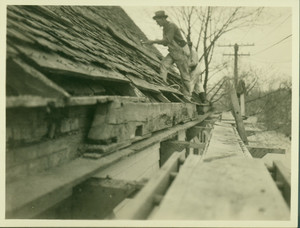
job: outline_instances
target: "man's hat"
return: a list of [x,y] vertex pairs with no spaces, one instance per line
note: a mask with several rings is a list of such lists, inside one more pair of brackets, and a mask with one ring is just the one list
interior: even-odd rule
[[159,18],[166,18],[169,16],[165,14],[165,11],[157,11],[156,13],[155,11],[155,16],[152,18],[155,20]]

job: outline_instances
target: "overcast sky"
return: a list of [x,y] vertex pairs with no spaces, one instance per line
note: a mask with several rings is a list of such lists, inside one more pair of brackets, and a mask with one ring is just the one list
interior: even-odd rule
[[[218,44],[231,44],[238,43],[238,44],[253,43],[256,45],[252,47],[239,47],[239,53],[250,53],[250,57],[239,57],[239,71],[246,71],[250,68],[254,69],[261,74],[260,77],[265,81],[278,85],[279,81],[291,78],[292,72],[292,9],[287,7],[266,7],[263,11],[263,15],[258,22],[264,24],[259,26],[251,26],[247,28],[239,29],[226,34],[218,40]],[[124,9],[127,13],[141,29],[149,39],[162,38],[162,30],[155,22],[152,18],[156,10],[165,10],[170,16],[170,9],[166,7],[147,6],[143,7],[125,6]],[[215,50],[215,61],[225,61],[232,60],[232,66],[233,64],[233,57],[223,56],[223,53],[233,53],[233,48],[227,48],[217,47]],[[155,46],[160,49],[163,54],[167,53],[166,49],[161,49],[161,46],[157,45]]]

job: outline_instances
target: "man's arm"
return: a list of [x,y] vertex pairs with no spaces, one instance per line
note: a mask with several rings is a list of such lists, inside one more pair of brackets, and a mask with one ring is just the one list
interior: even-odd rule
[[159,39],[154,40],[142,41],[142,44],[158,44],[166,46],[171,43],[172,43],[173,39],[174,41],[175,32],[177,28],[175,24],[170,24],[167,30],[163,35],[163,39],[159,40]]

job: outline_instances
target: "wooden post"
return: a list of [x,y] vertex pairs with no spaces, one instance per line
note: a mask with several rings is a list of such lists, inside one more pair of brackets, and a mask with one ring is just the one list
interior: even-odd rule
[[235,44],[234,47],[234,86],[236,90],[238,83],[238,51],[239,47],[238,44]]
[[241,114],[238,99],[236,93],[236,89],[232,86],[230,82],[227,82],[227,89],[230,91],[228,91],[231,102],[232,108],[233,113],[237,127],[238,132],[244,144],[248,145],[248,142],[244,125]]
[[241,116],[244,117],[246,116],[245,111],[245,94],[244,93],[240,95],[240,100],[241,112]]

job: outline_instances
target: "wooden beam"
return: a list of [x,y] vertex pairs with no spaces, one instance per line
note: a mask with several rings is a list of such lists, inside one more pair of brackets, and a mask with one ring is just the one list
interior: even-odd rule
[[248,145],[248,141],[243,121],[241,114],[240,108],[237,97],[235,88],[232,86],[230,82],[227,82],[231,102],[234,116],[237,125],[237,129],[240,136],[244,144]]
[[111,70],[107,70],[103,68],[98,67],[94,65],[88,65],[78,62],[75,63],[68,59],[56,54],[47,53],[36,49],[32,49],[28,47],[19,45],[13,46],[21,53],[25,55],[33,61],[40,67],[45,71],[57,74],[64,75],[72,75],[73,77],[88,78],[88,79],[101,80],[116,81],[121,82],[128,83],[131,81],[120,73]]
[[[78,158],[63,166],[60,166],[42,173],[41,172],[24,179],[6,184],[6,218],[32,218],[36,216],[41,212],[46,210],[65,199],[71,196],[72,188],[86,179],[127,157],[132,155],[154,144],[173,137],[178,133],[178,131],[184,130],[198,124],[210,115],[210,112],[205,115],[200,117],[193,121],[154,133],[152,137],[136,143],[127,148],[108,155],[105,158],[97,160]],[[43,185],[43,189],[39,187]]]
[[203,153],[205,145],[205,143],[197,144],[199,143],[193,143],[185,141],[169,140],[171,141],[165,141],[161,143],[160,152],[160,166],[164,166],[163,165],[169,158],[174,152],[181,152],[185,149],[186,149],[186,154],[188,154],[187,150],[188,151],[190,151],[190,149],[194,149],[194,153],[196,153],[200,155]]
[[291,190],[291,175],[288,171],[283,165],[282,162],[278,161],[274,161],[273,163],[274,167],[274,172],[273,177],[276,182],[280,182],[282,185],[281,191],[284,198],[289,207],[290,206]]
[[176,97],[174,98],[181,102],[185,102],[184,99],[182,99],[178,96],[176,94],[172,94],[172,96]]
[[161,93],[160,93],[155,96],[161,101],[166,103],[170,103],[171,101],[167,99],[169,98],[167,98]]
[[251,157],[257,158],[261,158],[265,156],[265,155],[269,153],[280,154],[285,154],[285,149],[279,148],[271,148],[259,147],[247,146],[247,148],[251,154],[253,156]]
[[182,122],[189,121],[197,117],[196,108],[193,104],[179,103],[136,103],[114,100],[112,103],[98,104],[90,130],[88,134],[88,139],[90,143],[106,145],[113,143],[119,143],[133,139],[137,136],[143,136],[172,126]]
[[187,148],[191,148],[204,149],[204,148],[206,144],[204,143],[199,144],[197,143],[192,143],[187,141],[183,141],[171,140],[173,141],[168,141],[162,142],[162,145],[166,146],[164,147],[168,147],[172,150],[180,152],[184,149]]
[[6,108],[10,108],[23,107],[27,108],[42,107],[48,106],[49,103],[56,104],[60,103],[64,104],[63,100],[54,98],[48,98],[37,96],[28,95],[24,95],[22,96],[13,96],[6,97]]
[[76,106],[93,105],[100,103],[104,103],[111,102],[116,100],[121,101],[125,101],[137,103],[140,102],[146,102],[147,98],[136,97],[124,96],[96,96],[90,97],[86,96],[78,97],[70,97],[66,99],[56,98],[49,98],[38,96],[29,95],[26,95],[22,96],[10,96],[6,97],[6,108],[25,107],[43,107],[48,105],[49,103],[54,104],[55,107]]
[[144,188],[130,201],[119,211],[116,219],[146,219],[155,205],[153,203],[156,195],[163,195],[169,186],[170,184],[170,173],[178,171],[178,166],[179,158],[184,156],[184,153],[175,152],[160,170],[157,174],[152,177]]
[[7,67],[7,77],[6,84],[12,87],[17,91],[19,95],[35,95],[43,97],[53,98],[57,98],[70,97],[70,95],[62,88],[49,79],[42,73],[22,60],[17,58],[15,59],[8,59],[6,67]]
[[189,129],[187,129],[186,133],[187,141],[189,141],[200,134],[205,131],[209,133],[211,132],[212,128],[213,127],[207,127],[195,126]]
[[133,84],[137,87],[142,90],[146,90],[157,93],[160,93],[160,91],[175,93],[176,94],[181,95],[183,94],[179,91],[175,89],[165,86],[160,86],[156,84],[153,84],[141,79],[137,78],[138,77],[128,75],[127,78],[129,78]]
[[157,194],[155,196],[154,194],[153,201],[154,205],[159,205],[163,198],[163,195]]
[[67,98],[66,104],[69,106],[89,105],[93,105],[93,104],[110,102],[117,101],[115,100],[119,101],[136,102],[134,103],[141,102],[146,102],[147,100],[147,98],[138,97],[124,96],[97,96],[89,97],[86,96],[82,97],[72,97],[68,99]]

